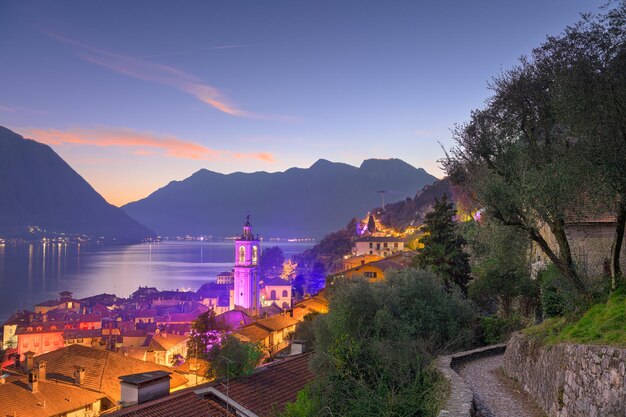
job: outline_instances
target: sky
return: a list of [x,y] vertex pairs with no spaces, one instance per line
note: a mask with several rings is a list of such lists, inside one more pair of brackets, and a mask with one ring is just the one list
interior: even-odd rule
[[210,1],[111,0],[102,2],[76,0],[34,1],[0,0],[0,125],[49,145],[112,204],[120,205],[143,198],[173,180],[182,180],[202,168],[220,172],[283,171],[291,167],[308,167],[320,158],[359,166],[364,159],[397,157],[438,177],[444,176],[437,162],[452,144],[450,129],[468,120],[472,109],[480,108],[489,96],[488,80],[508,69],[545,39],[577,21],[581,12],[597,11],[605,0],[379,1],[360,0]]

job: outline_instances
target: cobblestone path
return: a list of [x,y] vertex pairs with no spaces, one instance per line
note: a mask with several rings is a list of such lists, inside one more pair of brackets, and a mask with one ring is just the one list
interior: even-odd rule
[[478,417],[545,417],[545,415],[529,396],[520,388],[516,382],[506,376],[502,371],[502,365],[503,355],[496,355],[483,358],[467,363],[459,369],[459,373],[474,392]]

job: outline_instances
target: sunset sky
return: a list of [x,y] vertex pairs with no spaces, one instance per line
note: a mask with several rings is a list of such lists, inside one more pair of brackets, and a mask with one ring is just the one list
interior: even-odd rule
[[319,158],[359,165],[363,159],[398,157],[441,177],[436,161],[443,156],[439,143],[449,147],[451,127],[468,119],[471,109],[480,107],[489,94],[488,79],[515,64],[517,58],[579,18],[579,12],[595,11],[605,0],[447,1],[233,1],[18,1],[0,0],[0,124],[51,146],[110,202],[119,205],[144,197],[170,181],[183,179],[202,167],[220,172],[281,171],[293,166],[308,167]]

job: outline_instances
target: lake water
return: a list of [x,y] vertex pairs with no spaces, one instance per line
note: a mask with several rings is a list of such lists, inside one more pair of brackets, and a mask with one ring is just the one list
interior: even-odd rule
[[[234,257],[234,242],[213,242],[185,241],[105,247],[94,245],[69,244],[65,245],[39,243],[18,245],[0,244],[0,324],[4,321],[17,309],[32,309],[34,304],[57,297],[58,293],[65,290],[72,291],[77,299],[105,292],[127,297],[140,286],[154,286],[161,290],[184,289],[196,290],[204,283],[214,281],[218,273],[232,268]],[[308,243],[272,243],[264,243],[264,247],[279,246],[283,249],[286,258],[302,252],[312,246]]]

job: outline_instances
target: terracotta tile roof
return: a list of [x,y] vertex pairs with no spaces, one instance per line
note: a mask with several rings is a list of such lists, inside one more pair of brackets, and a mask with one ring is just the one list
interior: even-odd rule
[[221,417],[235,416],[233,412],[228,412],[219,403],[212,399],[205,399],[191,391],[186,391],[168,396],[157,400],[120,410],[106,415],[112,417],[117,416],[140,417]]
[[366,236],[368,237],[366,237],[360,238],[354,241],[357,242],[404,242],[403,238],[391,237]]
[[[113,352],[91,348],[80,345],[73,345],[38,356],[34,360],[45,360],[47,364],[47,371],[48,379],[56,379],[70,383],[74,381],[73,374],[75,365],[80,365],[86,369],[84,387],[93,390],[104,393],[116,403],[120,398],[120,387],[118,377],[124,375],[147,372],[156,370],[171,371],[168,367],[131,358]],[[188,379],[177,373],[172,373],[170,382],[172,388],[184,385]]]
[[64,301],[54,300],[49,300],[39,303],[34,305],[37,307],[55,307],[60,305],[64,303]]
[[297,320],[287,315],[276,315],[258,320],[255,324],[266,328],[273,331],[281,330],[294,325],[298,323]]
[[169,350],[180,343],[185,342],[190,338],[188,336],[172,334],[163,333],[159,333],[153,335],[150,342],[150,346],[156,350]]
[[260,327],[254,323],[245,327],[244,327],[233,333],[236,336],[241,336],[245,340],[256,343],[261,341],[270,335],[270,331],[263,327]]
[[[285,405],[295,401],[297,394],[309,382],[314,378],[314,374],[310,370],[308,365],[310,353],[287,358],[278,362],[274,362],[259,368],[251,376],[228,380],[228,396],[236,402],[261,417],[270,417],[283,410]],[[226,382],[222,381],[213,387],[223,394],[227,392]]]
[[244,312],[240,310],[230,310],[226,312],[216,316],[216,320],[226,325],[231,329],[235,330],[247,325],[253,322],[253,319]]
[[106,401],[106,397],[103,393],[99,393],[62,383],[51,381],[38,381],[39,392],[34,393],[29,390],[27,376],[13,375],[7,378],[5,383],[0,385],[0,407],[1,415],[24,417],[54,416],[80,409],[99,400]]

